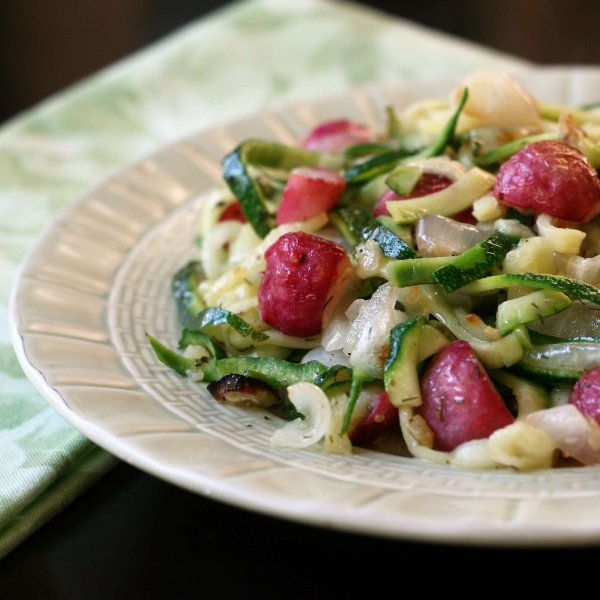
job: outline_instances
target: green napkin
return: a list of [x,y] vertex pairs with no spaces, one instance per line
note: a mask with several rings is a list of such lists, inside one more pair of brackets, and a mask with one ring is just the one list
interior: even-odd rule
[[55,414],[28,382],[15,359],[6,323],[9,293],[19,264],[42,230],[59,211],[99,179],[174,140],[195,131],[283,101],[306,99],[368,82],[389,82],[457,73],[478,67],[517,68],[525,63],[357,5],[319,0],[246,0],[185,27],[167,39],[95,75],[4,125],[0,132],[0,312],[4,313],[0,336],[0,558],[56,513],[116,463],[115,459],[92,444]]

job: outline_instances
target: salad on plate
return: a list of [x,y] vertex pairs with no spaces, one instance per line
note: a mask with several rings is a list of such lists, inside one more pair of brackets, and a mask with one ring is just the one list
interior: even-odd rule
[[246,140],[222,160],[225,184],[210,195],[201,215],[198,257],[174,274],[172,289],[183,331],[177,352],[148,335],[158,359],[181,375],[206,386],[217,402],[266,409],[285,419],[270,439],[273,445],[298,449],[320,443],[326,452],[350,453],[357,445],[468,469],[510,468],[525,471],[563,465],[600,463],[600,162],[600,109],[549,104],[533,97],[507,74],[479,69],[465,76],[447,99],[424,100],[400,110],[388,106],[384,132],[344,119],[326,122],[313,129],[296,148],[264,140]]

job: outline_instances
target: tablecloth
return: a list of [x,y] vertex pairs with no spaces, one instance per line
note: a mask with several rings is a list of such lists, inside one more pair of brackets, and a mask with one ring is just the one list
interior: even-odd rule
[[390,82],[460,73],[476,67],[515,68],[526,66],[524,62],[355,4],[321,0],[242,0],[189,25],[165,39],[70,88],[5,124],[0,130],[0,336],[0,558],[80,494],[118,461],[92,444],[49,408],[25,377],[13,352],[8,327],[8,301],[20,262],[55,215],[97,181],[170,142],[201,129],[281,102],[311,98],[371,82]]

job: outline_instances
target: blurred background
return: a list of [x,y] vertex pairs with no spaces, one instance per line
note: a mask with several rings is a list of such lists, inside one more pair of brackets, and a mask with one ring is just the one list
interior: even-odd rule
[[[230,3],[224,0],[47,0],[6,0],[0,3],[0,123],[74,82],[157,40],[189,22]],[[506,0],[500,2],[485,2],[481,0],[460,0],[394,1],[373,0],[362,3],[424,25],[542,64],[600,64],[600,40],[596,27],[600,20],[600,2],[596,0]]]

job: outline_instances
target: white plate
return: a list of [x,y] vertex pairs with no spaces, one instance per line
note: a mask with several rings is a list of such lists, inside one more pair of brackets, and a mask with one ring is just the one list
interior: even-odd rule
[[[11,325],[16,352],[29,378],[54,409],[90,439],[126,461],[177,485],[242,507],[321,526],[394,537],[485,544],[591,543],[600,541],[600,467],[546,471],[526,474],[507,471],[469,472],[362,450],[350,456],[327,454],[320,449],[286,450],[270,447],[269,436],[281,424],[266,412],[219,405],[198,386],[182,379],[158,362],[144,336],[146,331],[175,348],[179,330],[169,291],[171,275],[193,255],[198,212],[207,190],[220,182],[220,159],[240,141],[252,136],[292,143],[319,121],[344,116],[381,128],[386,104],[402,106],[415,99],[448,95],[450,80],[365,88],[320,101],[294,105],[213,129],[167,148],[93,189],[54,222],[25,262],[12,298]],[[549,100],[575,104],[600,100],[600,69],[541,69],[519,76],[532,93]]]

